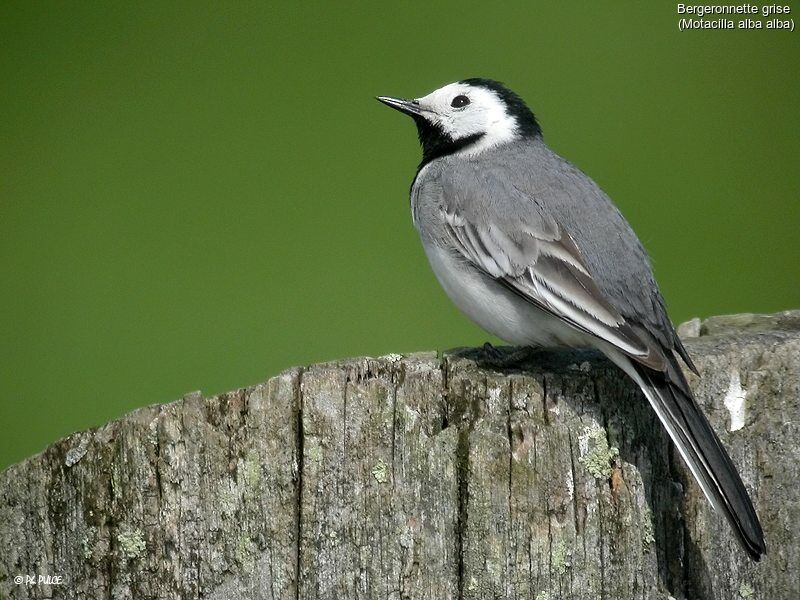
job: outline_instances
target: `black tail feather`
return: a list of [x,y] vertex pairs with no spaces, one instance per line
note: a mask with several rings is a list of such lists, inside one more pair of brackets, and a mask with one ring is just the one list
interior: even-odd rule
[[752,558],[757,561],[766,551],[762,528],[749,496],[740,477],[727,452],[695,400],[682,374],[676,365],[671,365],[667,375],[634,363],[633,367],[646,386],[644,391],[700,486],[713,506],[727,518],[739,542]]

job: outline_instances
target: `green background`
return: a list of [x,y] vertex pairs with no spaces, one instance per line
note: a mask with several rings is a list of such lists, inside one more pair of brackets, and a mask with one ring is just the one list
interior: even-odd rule
[[675,3],[590,3],[302,3],[148,3],[135,8],[122,3],[1,3],[0,22],[0,468],[39,450],[63,434],[102,423],[141,405],[173,400],[192,389],[212,393],[259,382],[287,367],[342,357],[475,345],[489,339],[452,307],[431,274],[410,221],[407,193],[419,155],[413,123],[372,99],[377,94],[418,96],[455,79],[481,75],[503,80],[531,103],[552,146],[596,179],[623,210],[649,250],[674,322],[711,314],[799,308],[800,142],[800,34],[783,31],[679,31]]

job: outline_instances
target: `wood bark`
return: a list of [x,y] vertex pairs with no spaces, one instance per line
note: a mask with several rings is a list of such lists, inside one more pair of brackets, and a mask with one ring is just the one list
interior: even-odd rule
[[74,434],[0,474],[0,598],[225,599],[555,599],[799,598],[800,590],[800,310],[774,315],[741,315],[691,322],[681,328],[702,376],[690,378],[697,397],[730,452],[752,496],[765,529],[769,555],[754,564],[736,544],[723,518],[711,510],[637,388],[609,362],[591,352],[533,353],[514,362],[510,349],[497,354],[474,350],[354,359],[289,370],[262,384],[213,397],[191,394],[172,404],[142,408],[102,427]]

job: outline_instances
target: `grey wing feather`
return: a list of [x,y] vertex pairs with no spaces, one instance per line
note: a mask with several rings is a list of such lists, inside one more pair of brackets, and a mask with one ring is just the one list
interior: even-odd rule
[[[555,219],[539,210],[534,202],[518,190],[499,181],[493,181],[493,194],[503,194],[503,202],[507,207],[517,205],[516,220],[497,218],[497,210],[491,218],[487,213],[475,214],[479,207],[487,205],[488,199],[465,197],[465,186],[445,190],[441,217],[452,244],[467,260],[521,297],[578,328],[615,346],[642,364],[660,370],[664,370],[664,356],[658,345],[633,327],[608,300],[597,286],[572,238]],[[483,186],[475,186],[473,190],[482,190]]]

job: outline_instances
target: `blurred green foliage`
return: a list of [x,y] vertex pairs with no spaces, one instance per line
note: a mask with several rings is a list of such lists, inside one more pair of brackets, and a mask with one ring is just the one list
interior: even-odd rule
[[352,355],[376,355],[483,343],[488,338],[456,311],[434,281],[410,223],[407,194],[419,155],[412,123],[374,101],[375,94],[418,96],[452,80],[478,75],[503,80],[531,103],[551,145],[598,181],[623,210],[649,249],[674,321],[717,313],[773,311],[800,306],[798,279],[800,100],[798,34],[784,31],[678,31],[675,4],[625,1],[596,3],[242,3],[116,3],[4,2],[0,8],[0,329],[0,469],[74,430],[96,425],[144,404],[168,401],[196,388],[210,394],[263,380],[288,366]]

